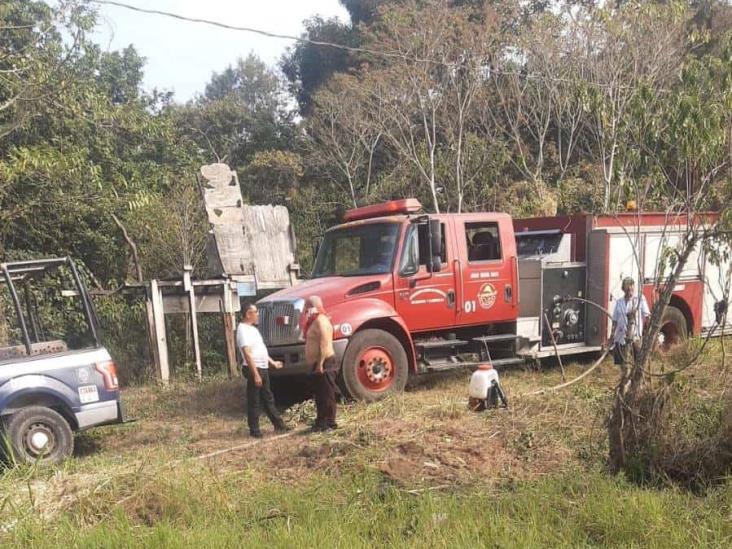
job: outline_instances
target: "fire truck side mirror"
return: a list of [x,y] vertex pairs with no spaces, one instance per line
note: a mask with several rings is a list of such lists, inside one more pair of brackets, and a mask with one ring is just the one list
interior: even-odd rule
[[442,260],[440,256],[437,256],[433,255],[432,259],[432,263],[430,266],[430,272],[434,273],[436,272],[440,272],[442,267]]
[[431,253],[433,257],[442,257],[443,254],[442,245],[441,224],[439,220],[435,219],[429,219],[429,229]]
[[442,262],[442,244],[441,225],[439,220],[435,219],[428,219],[429,252],[430,250],[427,266],[428,271],[432,273],[440,271]]

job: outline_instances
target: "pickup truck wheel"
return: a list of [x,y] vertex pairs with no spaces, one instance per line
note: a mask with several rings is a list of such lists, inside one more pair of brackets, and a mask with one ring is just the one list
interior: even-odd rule
[[72,454],[74,445],[73,433],[67,421],[57,412],[49,408],[40,406],[30,406],[15,413],[8,419],[6,429],[12,453],[11,458],[17,462],[30,464],[34,463],[53,464],[59,463]]
[[667,306],[664,312],[661,322],[661,326],[658,337],[658,349],[661,353],[665,353],[682,344],[686,341],[688,334],[686,320],[683,314],[678,308],[671,306]]
[[345,352],[341,370],[342,382],[348,396],[356,400],[373,401],[379,400],[392,393],[402,391],[406,385],[408,374],[408,368],[406,352],[399,341],[392,335],[386,331],[375,329],[367,329],[355,334],[352,338]]

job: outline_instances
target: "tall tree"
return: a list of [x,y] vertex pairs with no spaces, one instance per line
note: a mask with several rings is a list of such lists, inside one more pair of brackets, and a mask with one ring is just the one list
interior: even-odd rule
[[40,104],[54,101],[61,97],[73,80],[74,66],[81,52],[85,33],[91,29],[93,22],[92,14],[79,2],[64,2],[54,7],[44,2],[33,0],[29,1],[7,0],[0,7],[0,150],[7,150],[7,137],[30,122],[36,115],[36,107]]
[[361,201],[369,196],[374,178],[375,164],[375,157],[383,135],[382,129],[373,121],[379,119],[379,113],[369,112],[358,80],[352,76],[338,75],[331,79],[327,87],[320,90],[313,98],[313,111],[307,123],[308,134],[312,141],[314,153],[312,159],[319,173],[323,174],[336,184],[345,183],[345,189],[353,206],[357,207]]
[[353,66],[354,58],[347,50],[323,45],[314,44],[309,41],[326,42],[351,47],[359,46],[358,31],[348,24],[343,23],[336,18],[326,19],[315,17],[304,22],[306,29],[302,36],[306,41],[299,42],[283,56],[281,67],[290,84],[290,90],[297,100],[302,114],[307,115],[310,111],[312,96],[334,73],[346,71]]
[[[378,59],[374,58],[363,70],[361,84],[368,111],[380,125],[380,131],[401,160],[414,166],[415,174],[428,188],[432,209],[439,212],[442,206],[459,211],[463,209],[466,183],[473,180],[476,173],[467,173],[468,169],[479,167],[480,163],[468,162],[465,150],[469,135],[476,126],[474,119],[477,98],[487,82],[490,59],[500,50],[500,35],[497,19],[474,18],[474,10],[454,8],[445,2],[430,2],[421,7],[411,1],[401,7],[382,11],[380,17],[364,35],[364,43],[368,48],[386,50],[391,55]],[[442,201],[438,195],[445,190]]]
[[597,160],[602,170],[604,189],[603,209],[609,211],[623,184],[633,152],[626,137],[632,130],[634,119],[629,115],[630,109],[639,92],[646,86],[661,88],[670,86],[676,78],[688,46],[685,33],[688,13],[682,3],[672,2],[667,5],[632,1],[624,3],[616,8],[590,8],[573,15],[577,21],[573,29],[577,34],[569,61],[573,63],[577,81],[581,84],[590,116],[586,118],[585,129],[594,141],[594,147],[587,152]]
[[180,124],[211,160],[227,161],[234,169],[242,168],[257,151],[287,147],[294,141],[295,130],[293,122],[293,116],[283,84],[276,72],[268,67],[255,55],[251,54],[218,74],[214,74],[203,95],[179,110]]

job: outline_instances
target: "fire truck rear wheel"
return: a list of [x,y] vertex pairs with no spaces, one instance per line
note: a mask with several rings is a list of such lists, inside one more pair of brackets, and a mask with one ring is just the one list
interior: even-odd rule
[[667,352],[680,345],[686,341],[688,333],[686,319],[683,314],[678,308],[671,306],[667,306],[662,317],[658,343],[660,352]]
[[347,395],[355,400],[372,401],[380,400],[390,394],[402,391],[406,385],[408,374],[408,364],[406,352],[400,342],[391,334],[385,331],[376,329],[368,329],[355,333],[345,351],[341,372],[341,383]]

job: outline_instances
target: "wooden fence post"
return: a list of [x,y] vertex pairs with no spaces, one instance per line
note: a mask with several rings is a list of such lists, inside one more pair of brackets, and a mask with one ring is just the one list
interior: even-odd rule
[[154,331],[154,352],[158,362],[158,373],[162,383],[168,385],[170,378],[167,343],[162,292],[156,279],[150,280],[150,294]]
[[223,319],[227,358],[229,379],[239,377],[239,371],[237,363],[237,353],[235,337],[235,314],[233,311],[232,295],[230,283],[227,282],[223,287],[223,305]]
[[202,369],[200,349],[198,334],[195,290],[191,280],[192,267],[189,265],[184,265],[183,284],[184,289],[188,294],[189,309],[190,315],[190,320],[193,338],[193,347],[197,376],[199,382],[202,378]]

